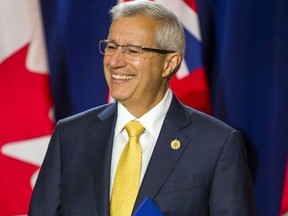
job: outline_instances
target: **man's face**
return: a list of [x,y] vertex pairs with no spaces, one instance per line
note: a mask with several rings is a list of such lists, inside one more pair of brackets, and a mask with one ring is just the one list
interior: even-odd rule
[[[120,102],[131,112],[131,111],[140,113],[136,110],[140,109],[148,111],[156,105],[163,98],[168,86],[167,78],[163,75],[165,55],[162,55],[157,53],[144,51],[137,60],[132,60],[127,57],[127,53],[123,54],[121,51],[121,47],[119,47],[114,54],[109,56],[105,55],[103,61],[104,65],[105,77],[109,87],[111,96]],[[126,17],[120,17],[114,21],[111,25],[109,33],[108,40],[112,41],[117,44],[123,45],[126,44],[152,48],[158,48],[155,41],[155,30],[157,27],[157,22],[153,21],[150,17],[142,16]]]

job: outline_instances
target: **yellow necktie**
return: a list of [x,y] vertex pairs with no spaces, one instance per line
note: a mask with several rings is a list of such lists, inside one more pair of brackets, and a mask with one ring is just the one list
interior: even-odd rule
[[140,181],[141,161],[141,146],[139,140],[140,135],[144,132],[144,128],[139,122],[135,121],[131,121],[126,124],[125,128],[129,136],[129,139],[121,155],[116,172],[113,185],[111,202],[110,207],[110,216],[130,216],[132,212],[136,198],[138,193]]

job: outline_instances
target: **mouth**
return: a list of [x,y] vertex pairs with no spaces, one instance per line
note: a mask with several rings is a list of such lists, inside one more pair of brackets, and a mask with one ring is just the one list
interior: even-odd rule
[[133,78],[133,76],[131,75],[126,75],[112,74],[112,78],[118,80],[129,80]]

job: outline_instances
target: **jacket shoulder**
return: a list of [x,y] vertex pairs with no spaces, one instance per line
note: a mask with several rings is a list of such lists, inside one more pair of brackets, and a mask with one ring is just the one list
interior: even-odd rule
[[241,132],[237,129],[225,122],[215,117],[197,110],[190,107],[184,105],[186,110],[186,112],[190,119],[191,124],[190,125],[189,123],[190,127],[187,127],[188,132],[191,128],[191,127],[195,129],[199,134],[204,134],[207,136],[214,137],[218,137],[218,138],[222,137],[223,139],[228,136],[232,133],[236,132],[241,134]]
[[112,104],[106,104],[96,107],[90,109],[74,115],[61,119],[57,122],[57,125],[67,125],[80,124],[92,122],[97,122],[101,121],[102,118],[103,120],[103,116],[109,116],[116,112],[116,107],[117,107],[115,103],[110,103]]

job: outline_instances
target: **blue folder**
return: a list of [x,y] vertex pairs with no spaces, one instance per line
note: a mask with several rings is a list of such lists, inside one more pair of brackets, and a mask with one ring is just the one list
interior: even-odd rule
[[139,206],[133,215],[134,216],[164,216],[164,215],[154,203],[147,197],[145,197],[145,198]]

